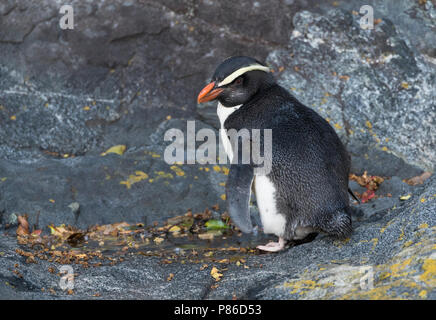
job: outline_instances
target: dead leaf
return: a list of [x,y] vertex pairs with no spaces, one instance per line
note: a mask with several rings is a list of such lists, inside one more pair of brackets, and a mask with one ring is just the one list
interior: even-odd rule
[[79,259],[87,259],[88,257],[88,255],[83,253],[73,253],[73,255]]
[[178,216],[170,218],[167,221],[167,223],[171,225],[175,225],[179,224],[183,221],[184,217],[185,216]]
[[368,190],[364,192],[361,197],[361,202],[364,203],[368,202],[371,199],[375,197],[375,194],[373,190],[367,189]]
[[407,194],[409,195],[402,196],[401,195],[400,200],[404,200],[402,201],[407,200],[411,198],[411,194]]
[[63,225],[56,227],[52,225],[47,226],[50,228],[51,232],[51,234],[59,238],[64,241],[74,233],[76,233],[72,230],[69,230]]
[[220,281],[222,276],[223,276],[223,274],[219,272],[219,270],[215,267],[213,267],[210,273],[211,275],[215,280],[216,281]]
[[181,231],[181,228],[178,226],[172,226],[169,230],[169,232],[173,233],[177,233]]
[[70,235],[66,240],[68,244],[74,247],[81,243],[85,241],[85,235],[82,233],[78,232]]
[[124,145],[117,145],[110,148],[106,151],[102,153],[101,152],[101,156],[104,156],[110,153],[114,153],[119,155],[123,155],[126,149],[126,146]]
[[214,233],[202,233],[204,234],[199,234],[198,237],[199,238],[203,240],[213,240],[215,235]]
[[37,237],[41,235],[42,231],[41,229],[37,229],[39,230],[34,230],[31,234],[32,236]]
[[153,241],[158,245],[160,244],[165,240],[163,238],[157,237],[156,238],[155,237]]
[[347,81],[351,78],[347,75],[342,75],[338,77],[340,78],[339,79]]
[[207,264],[203,264],[201,268],[200,266],[200,271],[202,271],[207,268],[208,268],[208,265]]
[[349,174],[349,179],[352,180],[356,181],[360,186],[365,187],[369,190],[374,191],[376,191],[379,187],[382,182],[384,182],[384,178],[383,178],[379,176],[369,176],[366,171],[360,176],[358,176],[354,174]]
[[27,216],[26,215],[24,216],[19,215],[17,218],[19,223],[19,225],[16,232],[17,236],[26,236],[30,234],[29,229],[29,224],[27,220]]
[[425,172],[420,175],[409,179],[403,180],[406,183],[412,186],[419,185],[419,184],[423,184],[425,180],[429,178],[432,174],[431,172]]

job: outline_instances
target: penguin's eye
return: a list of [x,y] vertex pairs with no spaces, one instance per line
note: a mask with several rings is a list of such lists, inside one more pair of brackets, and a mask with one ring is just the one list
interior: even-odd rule
[[242,84],[243,81],[242,77],[239,77],[234,80],[234,85],[238,85]]

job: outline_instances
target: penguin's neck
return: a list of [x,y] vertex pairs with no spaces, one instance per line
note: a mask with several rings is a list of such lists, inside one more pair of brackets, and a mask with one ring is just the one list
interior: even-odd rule
[[233,158],[233,153],[230,141],[228,137],[227,132],[224,126],[225,121],[228,117],[242,106],[242,105],[243,104],[232,107],[224,107],[219,101],[218,103],[217,110],[217,114],[219,118],[221,126],[220,133],[220,137],[225,151],[231,163]]
[[228,117],[242,106],[242,105],[243,104],[232,107],[227,107],[223,106],[219,101],[218,103],[217,110],[217,114],[219,118],[222,130],[223,129],[225,129],[224,124],[226,120]]

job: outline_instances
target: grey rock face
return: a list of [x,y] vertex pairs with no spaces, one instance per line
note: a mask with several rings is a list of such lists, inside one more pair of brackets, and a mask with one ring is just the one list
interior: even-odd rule
[[341,10],[332,10],[323,16],[303,10],[294,16],[294,30],[287,49],[276,50],[269,55],[268,60],[278,71],[280,67],[286,68],[279,75],[280,83],[291,90],[297,98],[323,115],[348,144],[364,144],[390,152],[408,162],[433,170],[436,157],[436,137],[434,120],[436,115],[435,66],[427,61],[399,35],[391,21],[383,20],[372,30],[363,30],[359,25],[360,16]]
[[[59,29],[59,4],[55,1],[6,0],[0,3],[0,227],[0,297],[20,299],[91,299],[97,292],[101,298],[172,299],[254,298],[258,299],[345,298],[436,298],[434,288],[435,176],[415,188],[401,181],[434,169],[436,93],[435,9],[433,1],[367,1],[381,20],[372,31],[359,28],[359,1],[338,2],[337,6],[317,1],[147,1],[100,0],[96,1],[69,1],[75,11],[75,30]],[[74,266],[77,277],[73,297],[60,289],[58,276],[46,271],[50,267],[57,269],[59,265],[45,261],[28,264],[15,250],[18,246],[14,234],[18,214],[28,214],[30,225],[69,224],[79,227],[124,221],[150,223],[185,213],[188,208],[198,212],[219,203],[215,218],[226,209],[223,199],[226,165],[168,165],[162,157],[168,143],[162,139],[166,130],[176,128],[186,132],[186,120],[196,120],[196,128],[217,128],[215,104],[196,107],[196,96],[220,61],[229,55],[251,55],[270,64],[279,82],[304,103],[327,118],[346,144],[352,156],[352,172],[388,177],[375,194],[380,198],[358,206],[353,221],[355,231],[349,240],[341,242],[320,235],[314,241],[274,255],[246,255],[246,269],[231,262],[218,283],[209,275],[213,264],[200,272],[197,264],[161,264],[158,258],[133,256],[118,265],[86,269]],[[360,288],[361,274],[372,271],[373,287]],[[101,153],[118,144],[127,146],[123,155]],[[253,221],[261,225],[255,202],[252,207]],[[11,272],[17,262],[22,278]],[[355,192],[365,191],[360,186],[349,184]],[[252,241],[261,239],[260,232],[251,236]],[[173,280],[167,281],[169,273],[175,274]],[[409,195],[409,200],[400,200],[400,196]]]

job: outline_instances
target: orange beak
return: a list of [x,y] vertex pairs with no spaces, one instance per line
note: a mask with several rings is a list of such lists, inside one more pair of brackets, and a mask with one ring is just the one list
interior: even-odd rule
[[210,83],[202,89],[198,96],[198,100],[197,98],[198,103],[201,103],[210,101],[216,99],[218,96],[223,90],[224,89],[216,88],[218,89],[213,89],[215,85],[215,82],[212,82]]

